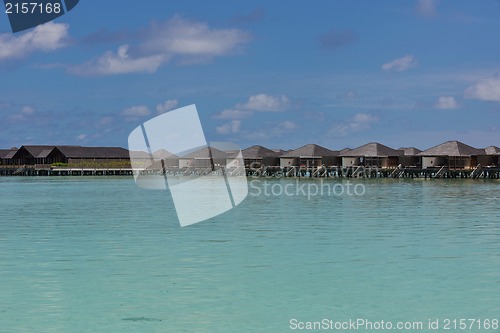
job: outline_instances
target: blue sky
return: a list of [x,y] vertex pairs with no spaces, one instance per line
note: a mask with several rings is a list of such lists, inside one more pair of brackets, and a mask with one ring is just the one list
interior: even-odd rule
[[113,0],[82,0],[72,11],[52,22],[24,32],[12,34],[5,13],[0,13],[0,146],[5,148],[27,144],[64,144],[126,146],[128,134],[141,123],[174,108],[196,103],[208,141],[231,141],[245,147],[258,143],[271,148],[293,148],[312,142],[334,149],[357,146],[374,140],[393,147],[414,146],[425,149],[448,140],[459,140],[477,147],[500,146],[500,1],[423,0],[363,1],[189,1],[175,2],[150,0],[142,3]]

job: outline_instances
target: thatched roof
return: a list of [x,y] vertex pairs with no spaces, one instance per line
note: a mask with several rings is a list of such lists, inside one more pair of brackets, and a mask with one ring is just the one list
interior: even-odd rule
[[339,155],[342,155],[350,151],[352,149],[350,148],[344,148],[339,151]]
[[292,158],[296,157],[301,158],[318,158],[330,156],[339,156],[339,151],[333,151],[324,147],[320,146],[316,144],[308,144],[306,145],[291,151],[285,153],[280,157],[288,158]]
[[422,152],[423,151],[419,149],[414,147],[403,147],[396,150],[402,151],[404,156],[414,156]]
[[487,155],[500,155],[500,148],[495,146],[490,146],[486,148],[485,151]]
[[264,157],[278,157],[283,154],[282,153],[275,151],[269,149],[259,145],[255,145],[242,150],[242,152],[243,158],[248,159],[258,159]]
[[0,149],[0,159],[5,158],[6,158],[7,155],[11,154],[15,154],[16,151],[17,153],[17,149],[13,150],[14,149]]
[[154,158],[157,159],[174,159],[178,157],[174,154],[162,148],[154,152],[153,153]]
[[19,149],[25,149],[32,157],[37,158],[43,158],[49,155],[55,147],[56,146],[40,145],[25,145],[27,146],[23,146]]
[[365,157],[382,157],[397,156],[402,155],[402,152],[391,148],[379,143],[375,142],[371,142],[341,154],[341,156],[352,157],[364,156]]
[[228,153],[212,147],[210,147],[210,152],[208,147],[203,147],[201,148],[181,157],[181,158],[186,159],[209,159],[210,157],[215,158],[226,158],[228,157]]
[[482,149],[478,149],[458,141],[448,141],[424,151],[418,154],[418,156],[469,156],[484,155],[486,150]]

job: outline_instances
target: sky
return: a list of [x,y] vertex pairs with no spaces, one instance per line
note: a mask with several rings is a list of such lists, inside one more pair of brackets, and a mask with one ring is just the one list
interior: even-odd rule
[[234,142],[243,148],[256,144],[272,148],[290,149],[314,142],[331,149],[354,148],[368,142],[379,142],[394,148],[407,147],[428,148],[449,140],[458,140],[479,148],[500,144],[500,1],[427,0],[247,1],[163,1],[82,0],[73,10],[53,21],[19,33],[12,33],[5,13],[0,11],[0,149],[30,144],[108,146],[126,147],[129,133],[147,120],[176,108],[196,104],[207,140]]

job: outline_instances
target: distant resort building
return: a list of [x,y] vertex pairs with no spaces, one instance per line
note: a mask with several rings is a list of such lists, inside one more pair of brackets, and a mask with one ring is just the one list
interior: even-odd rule
[[206,174],[220,167],[245,172],[249,175],[264,176],[305,177],[401,177],[428,177],[433,178],[450,177],[473,178],[500,178],[500,148],[493,146],[481,149],[470,146],[459,141],[448,141],[423,151],[413,147],[394,149],[377,142],[371,142],[353,149],[347,148],[337,151],[315,144],[310,144],[288,151],[269,149],[258,144],[242,150],[226,147],[203,147],[178,156],[164,149],[160,149],[154,152],[132,151],[119,147],[92,147],[61,145],[24,145],[19,148],[0,149],[0,175],[56,175],[131,174],[133,170],[139,170],[186,175],[195,175],[200,172]]
[[417,155],[422,152],[421,150],[413,147],[409,147],[405,148],[401,148],[397,149],[397,150],[403,153],[399,156],[399,164],[403,167],[412,167],[417,168],[421,167],[421,161],[419,157]]
[[334,151],[316,144],[308,144],[285,153],[280,158],[280,166],[283,167],[310,167],[331,166],[340,166],[339,151]]
[[265,166],[280,166],[280,156],[283,155],[284,151],[275,151],[259,145],[255,145],[242,150],[242,154],[244,162],[246,168],[259,168],[264,165]]
[[467,169],[471,169],[475,167],[479,164],[479,160],[486,159],[486,153],[484,149],[478,149],[470,146],[458,141],[448,141],[417,154],[422,160],[422,168],[446,167],[451,170]]
[[354,149],[349,150],[342,153],[340,155],[342,159],[342,167],[354,167],[359,166],[385,168],[396,168],[399,164],[399,157],[405,153],[401,151],[396,150],[376,142],[371,142]]
[[2,159],[3,165],[50,165],[58,163],[67,164],[83,164],[91,162],[108,162],[112,161],[119,162],[128,162],[130,158],[128,150],[120,147],[93,147],[69,146],[22,145],[19,149],[13,150],[2,150],[4,156],[0,155]]
[[189,153],[186,155],[179,157],[179,168],[187,168],[191,167],[200,168],[209,168],[213,165],[218,166],[225,166],[229,154],[216,148],[212,147],[204,147]]

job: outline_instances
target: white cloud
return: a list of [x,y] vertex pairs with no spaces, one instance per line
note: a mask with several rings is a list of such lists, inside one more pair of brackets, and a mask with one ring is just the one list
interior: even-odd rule
[[416,4],[415,10],[418,15],[425,17],[432,17],[436,16],[437,12],[436,5],[436,0],[418,0]]
[[352,133],[367,130],[371,128],[372,124],[378,122],[378,118],[370,114],[362,113],[356,113],[352,118],[345,122],[337,125],[331,128],[328,133],[331,136],[346,136]]
[[277,124],[276,130],[287,131],[292,131],[301,127],[293,121],[286,120],[288,121],[284,121]]
[[74,74],[83,76],[124,74],[129,73],[154,73],[162,66],[176,57],[183,63],[196,63],[208,61],[215,57],[231,54],[250,39],[250,34],[237,29],[218,29],[210,28],[207,24],[180,18],[179,16],[175,16],[164,22],[157,23],[152,25],[142,33],[142,42],[136,45],[121,45],[116,53],[109,51],[97,58],[83,64],[67,66],[68,72]]
[[26,105],[21,108],[19,112],[15,113],[12,114],[7,117],[9,121],[14,122],[23,122],[27,120],[29,116],[31,116],[35,115],[36,111],[37,110],[33,107],[29,105]]
[[460,104],[458,103],[454,97],[448,96],[441,96],[443,97],[439,97],[437,102],[435,103],[434,107],[440,109],[455,109],[459,108]]
[[231,122],[224,124],[220,126],[216,127],[216,132],[219,134],[235,134],[239,132],[241,128],[241,121],[239,120],[232,120]]
[[129,45],[121,45],[115,53],[107,51],[105,54],[98,58],[80,65],[70,66],[68,68],[68,72],[82,76],[89,76],[108,75],[134,73],[155,73],[164,60],[164,55],[153,55],[141,57],[131,57],[128,52],[129,50]]
[[31,106],[27,105],[23,107],[22,108],[20,111],[21,114],[24,115],[33,115],[35,113],[35,109]]
[[291,107],[291,101],[289,97],[285,95],[274,96],[262,93],[255,95],[249,97],[248,101],[244,104],[237,104],[236,108],[253,111],[257,111],[278,112],[283,111]]
[[18,36],[8,33],[0,34],[0,61],[5,60],[25,57],[32,53],[39,51],[48,52],[56,50],[64,47],[69,36],[68,31],[70,25],[48,22]]
[[142,117],[150,115],[150,111],[148,107],[144,105],[139,105],[141,106],[134,106],[124,109],[121,114],[126,117],[131,117],[129,118],[138,117]]
[[465,97],[468,98],[481,100],[488,101],[495,101],[500,102],[500,74],[495,74],[495,75],[481,79],[476,83],[465,90]]
[[252,112],[251,111],[247,111],[232,109],[227,109],[222,111],[214,116],[215,119],[243,119],[251,116]]
[[401,72],[418,66],[418,62],[417,61],[413,56],[414,55],[407,55],[401,58],[395,59],[387,63],[382,65],[382,69],[388,71],[396,71]]
[[178,16],[175,16],[166,22],[152,25],[147,38],[142,47],[144,50],[155,53],[182,55],[213,56],[219,56],[226,55],[234,51],[243,43],[249,40],[250,36],[247,33],[237,29],[216,29],[210,28],[207,24],[184,19]]
[[76,139],[82,141],[86,139],[87,139],[88,135],[86,134],[81,134],[77,136]]
[[170,100],[166,100],[164,103],[156,105],[156,110],[158,114],[162,114],[169,111],[174,109],[178,104],[178,100],[176,99],[168,99]]

